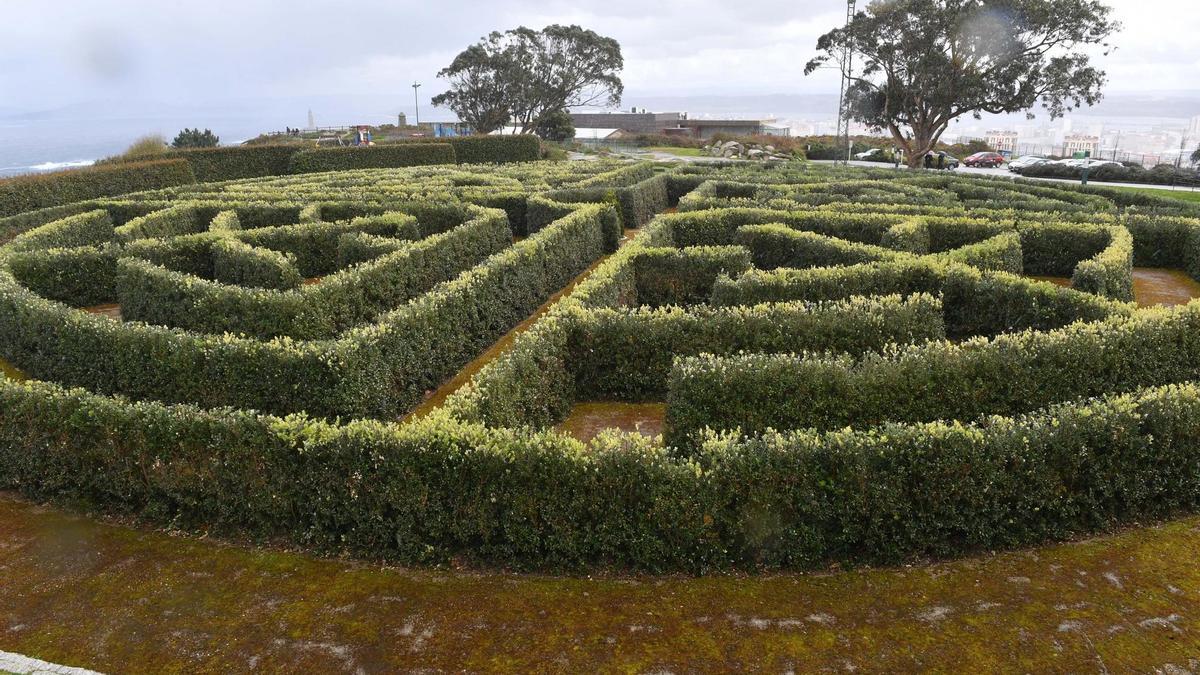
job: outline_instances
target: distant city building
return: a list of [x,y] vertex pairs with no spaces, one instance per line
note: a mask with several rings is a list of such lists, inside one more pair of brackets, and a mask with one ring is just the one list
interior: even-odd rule
[[725,120],[715,119],[689,119],[687,112],[651,112],[633,107],[629,112],[571,113],[573,124],[577,130],[590,129],[615,129],[630,134],[682,135],[707,140],[718,134],[741,136],[762,135],[790,136],[790,128],[773,124],[774,120],[748,119]]
[[988,130],[985,135],[985,141],[987,145],[999,153],[1010,156],[1015,152],[1017,144],[1018,134],[1016,131],[1001,130]]
[[399,112],[398,115],[398,127],[407,127],[407,117],[405,112]]
[[435,137],[447,137],[468,136],[473,134],[473,128],[466,122],[421,122],[418,126],[422,129],[422,133]]
[[1068,157],[1078,153],[1084,153],[1090,156],[1095,155],[1099,148],[1100,139],[1096,136],[1077,134],[1069,134],[1064,137],[1063,150],[1063,155]]
[[1186,132],[1186,137],[1193,140],[1200,139],[1200,114],[1190,119]]

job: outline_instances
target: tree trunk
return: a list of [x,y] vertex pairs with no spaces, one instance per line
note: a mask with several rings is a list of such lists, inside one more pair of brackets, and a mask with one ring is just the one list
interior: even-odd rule
[[925,155],[931,150],[935,142],[932,129],[913,127],[914,137],[910,144],[907,164],[909,168],[922,168]]

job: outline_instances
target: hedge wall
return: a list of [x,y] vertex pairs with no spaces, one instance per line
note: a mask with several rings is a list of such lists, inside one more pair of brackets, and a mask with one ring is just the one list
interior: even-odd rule
[[[498,253],[443,285],[337,340],[265,342],[219,335],[201,335],[130,322],[121,323],[79,312],[40,297],[21,286],[7,269],[0,269],[0,355],[17,364],[32,377],[140,399],[195,403],[208,407],[227,405],[283,413],[305,410],[316,416],[396,416],[416,402],[428,387],[443,378],[516,323],[602,253],[619,224],[612,208],[597,205],[578,211],[552,227]],[[128,309],[136,313],[138,295],[163,292],[163,278],[134,284],[130,270],[170,276],[170,271],[131,259],[122,259],[117,284],[127,283]],[[506,216],[493,209],[479,214],[486,230],[495,232],[498,249],[510,242]],[[178,309],[177,317],[240,317],[244,322],[257,315],[249,310],[204,312],[165,303]],[[323,281],[311,292],[336,295],[345,287]],[[431,266],[451,266],[454,262],[444,254],[425,256]],[[363,307],[321,299],[311,308]],[[401,262],[385,259],[355,267],[354,271]],[[244,294],[286,296],[295,294],[239,289]],[[395,280],[408,277],[392,273],[388,293],[401,289]],[[471,229],[457,228],[444,234],[450,241]],[[189,276],[191,286],[221,286]],[[363,294],[368,307],[383,295]],[[363,324],[361,318],[351,317],[350,326]]]
[[239,146],[193,149],[175,151],[176,155],[187,160],[198,182],[213,182],[281,175],[287,174],[292,156],[306,147],[304,145],[271,145]]
[[889,425],[871,431],[798,432],[750,440],[714,439],[700,446],[693,460],[682,460],[638,437],[601,439],[588,450],[562,435],[486,429],[436,416],[406,427],[363,421],[336,428],[297,416],[283,419],[242,411],[128,402],[38,382],[2,381],[0,387],[0,484],[35,499],[58,498],[118,511],[137,511],[161,523],[282,539],[330,553],[347,552],[411,563],[445,563],[453,558],[525,569],[574,569],[617,566],[647,571],[824,567],[831,561],[884,564],[1018,546],[1169,516],[1200,506],[1200,389],[1179,384],[1063,405],[1016,418],[991,418],[986,425],[944,423]]
[[[409,245],[400,245],[391,253],[323,278],[318,284],[276,292],[212,282],[136,260],[120,261],[116,292],[128,319],[210,334],[235,333],[266,339],[284,336],[299,339],[326,339],[368,322],[505,249],[511,243],[507,221],[500,212],[479,210],[477,217],[456,228]],[[332,257],[343,233],[355,231],[355,221],[346,224],[320,223],[291,226],[263,232],[277,248],[283,248],[280,230],[286,229],[290,239],[326,240],[325,256]],[[406,215],[394,222],[370,220],[363,225],[377,232],[395,233],[397,225],[413,226],[415,218]],[[262,255],[289,256],[288,265],[295,265],[295,253],[263,250]],[[254,238],[256,230],[237,234]]]
[[37,175],[29,175],[0,179],[0,216],[9,216],[47,207],[63,205],[96,198],[194,183],[198,179],[187,163],[179,160],[159,160],[155,161],[103,165]]
[[687,446],[705,426],[754,432],[773,429],[864,427],[889,422],[920,422],[940,419],[971,421],[988,414],[1013,415],[1071,399],[1195,379],[1200,373],[1200,304],[1169,310],[1142,311],[1133,317],[1088,324],[1075,324],[1050,332],[1026,332],[961,343],[939,342],[868,356],[856,363],[844,357],[813,357],[790,355],[701,356],[678,360],[671,374],[667,418],[670,442]]
[[571,332],[569,361],[575,373],[575,390],[580,400],[662,400],[667,392],[667,381],[674,358],[703,354],[733,354],[739,352],[794,352],[812,350],[860,354],[896,343],[911,343],[944,338],[941,303],[930,295],[914,295],[904,299],[894,295],[817,303],[784,303],[732,308],[678,308],[622,310],[599,309],[576,316]]
[[1027,329],[1046,330],[1060,327],[1078,320],[1093,321],[1114,315],[1129,315],[1131,307],[1096,296],[1048,283],[1001,272],[983,271],[933,258],[802,270],[782,269],[770,272],[751,271],[735,279],[723,275],[715,281],[710,302],[718,306],[739,305],[798,300],[815,301],[841,299],[856,295],[929,293],[942,295],[947,332],[951,337],[988,336]]
[[304,282],[294,263],[294,256],[267,249],[250,246],[242,242],[230,239],[221,239],[213,243],[213,275],[215,280],[221,283],[250,288],[277,290],[289,290],[298,288]]
[[289,165],[289,173],[309,173],[374,168],[396,168],[412,166],[455,163],[455,151],[449,144],[435,143],[421,144],[381,145],[359,148],[323,148],[303,150],[292,156]]

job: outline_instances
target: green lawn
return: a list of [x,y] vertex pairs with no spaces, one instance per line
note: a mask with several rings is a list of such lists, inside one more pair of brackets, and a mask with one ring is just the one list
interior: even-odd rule
[[642,150],[649,151],[666,153],[681,156],[702,156],[703,154],[702,150],[698,148],[668,147],[647,147]]
[[[1150,194],[1155,196],[1171,198],[1200,203],[1200,190],[1173,190],[1149,187],[1145,188],[1137,187],[1115,187],[1115,189],[1127,192],[1140,192]],[[1104,183],[1093,183],[1102,187]]]

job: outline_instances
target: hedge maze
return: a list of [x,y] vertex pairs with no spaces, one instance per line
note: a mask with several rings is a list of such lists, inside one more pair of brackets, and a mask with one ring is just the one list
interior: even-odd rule
[[[322,551],[425,564],[457,559],[524,569],[632,568],[653,571],[814,567],[832,562],[884,563],[1035,543],[1197,509],[1200,497],[1200,303],[1158,308],[1135,303],[1134,267],[1174,268],[1200,279],[1200,212],[1185,203],[1106,190],[1023,182],[786,165],[583,162],[350,169],[314,153],[306,173],[174,186],[31,211],[0,221],[0,232],[20,232],[0,248],[0,356],[29,379],[0,379],[0,487],[180,526],[290,542]],[[666,416],[661,437],[617,429],[581,441],[557,430],[582,403],[652,404]],[[472,376],[431,411],[420,404],[461,371]],[[527,322],[494,358],[475,360],[521,322]]]

